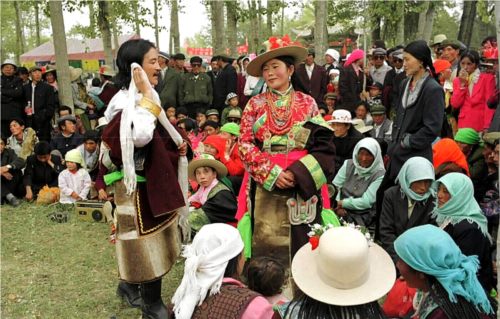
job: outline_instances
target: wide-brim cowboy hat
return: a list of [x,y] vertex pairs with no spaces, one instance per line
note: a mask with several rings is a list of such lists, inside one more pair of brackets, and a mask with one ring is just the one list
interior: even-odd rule
[[[338,227],[329,230],[320,237],[319,247],[313,250],[309,243],[305,245],[298,251],[293,259],[291,269],[293,278],[300,290],[313,299],[328,304],[340,306],[350,306],[366,304],[377,300],[390,291],[394,284],[396,277],[396,271],[392,259],[381,247],[374,243],[370,243],[368,247],[367,259],[359,259],[356,255],[359,251],[355,248],[350,251],[352,238],[343,235],[347,232],[351,232],[350,227]],[[322,244],[326,247],[327,253],[331,255],[336,253],[335,251],[341,250],[342,260],[337,265],[338,274],[332,274],[331,265],[324,264],[330,271],[326,276],[321,274],[321,258]],[[350,287],[339,288],[333,287],[338,284],[335,279],[339,279],[339,282],[345,283],[345,275],[358,268],[358,260],[364,260],[367,272],[360,278],[352,277],[357,282],[347,285]],[[342,236],[335,236],[336,241],[332,241],[332,236],[326,235],[333,231],[338,232]]]
[[57,66],[53,65],[48,64],[50,65],[45,65],[43,69],[42,67],[42,73],[45,74],[52,72],[56,72],[57,70],[56,71],[56,67]]
[[202,167],[210,167],[216,170],[218,179],[226,176],[228,172],[226,166],[219,161],[215,159],[212,155],[206,154],[201,154],[199,157],[191,161],[188,165],[188,174],[189,178],[195,180],[195,172],[197,168]]
[[294,45],[282,47],[275,49],[271,50],[261,54],[251,61],[247,66],[246,70],[249,75],[256,77],[262,77],[262,68],[263,64],[270,60],[280,56],[290,56],[294,58],[294,64],[297,65],[306,58],[308,54],[308,50],[306,48]]
[[80,78],[81,74],[82,76],[83,70],[80,68],[75,68],[70,66],[69,68],[70,72],[70,80],[71,82],[75,81]]

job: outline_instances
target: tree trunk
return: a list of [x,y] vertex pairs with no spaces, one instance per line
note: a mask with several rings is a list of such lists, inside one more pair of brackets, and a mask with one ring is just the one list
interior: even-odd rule
[[424,29],[423,35],[423,39],[427,42],[429,42],[432,34],[435,14],[435,4],[434,2],[430,2],[428,12],[427,10],[426,19],[426,23]]
[[176,0],[171,0],[171,22],[170,33],[171,35],[174,52],[175,53],[179,53],[180,51],[180,39],[179,30],[178,9],[178,1]]
[[237,23],[236,6],[239,4],[235,1],[227,1],[226,3],[227,17],[226,15],[227,21],[227,40],[229,51],[229,56],[233,56],[237,54]]
[[105,0],[99,0],[98,4],[99,8],[98,17],[98,23],[102,38],[103,42],[103,46],[105,57],[105,64],[113,67],[113,59],[111,39],[111,31],[109,17],[110,19],[109,6],[109,2]]
[[36,46],[40,46],[41,45],[40,28],[39,9],[39,3],[35,1],[34,5],[35,15],[35,26]]
[[96,38],[96,17],[94,3],[93,1],[89,1],[88,0],[87,5],[89,9],[89,23],[91,31],[91,38]]
[[250,13],[250,22],[252,27],[251,31],[250,52],[254,52],[258,54],[260,44],[259,43],[259,37],[258,20],[257,5],[255,0],[250,0],[248,1]]
[[398,14],[399,20],[396,24],[395,40],[395,44],[397,45],[404,44],[405,42],[405,21],[404,2],[402,1],[398,1],[394,3],[396,7],[397,8],[395,8]]
[[316,54],[316,63],[323,65],[325,61],[324,60],[324,52],[326,51],[328,43],[327,23],[328,9],[328,1],[314,1],[315,17],[314,40],[314,46]]
[[58,80],[58,93],[60,105],[67,105],[74,111],[74,107],[70,82],[70,75],[65,30],[62,7],[62,2],[55,0],[49,2],[50,18],[51,22],[57,70]]
[[18,64],[20,64],[20,55],[24,54],[25,48],[25,39],[23,30],[22,17],[18,1],[14,1],[14,5],[16,17],[15,22],[16,26],[17,40],[17,46],[16,59]]
[[154,0],[153,2],[154,10],[154,23],[155,39],[155,43],[158,50],[160,50],[159,35],[158,16],[158,0]]
[[221,54],[225,54],[224,45],[224,2],[220,1],[210,1],[211,8],[211,12],[212,28],[213,36],[212,41],[213,51],[214,55]]
[[141,36],[140,31],[140,26],[139,7],[139,2],[135,0],[133,2],[132,0],[132,5],[134,17],[134,31],[139,37]]
[[276,3],[273,1],[269,0],[267,1],[266,20],[266,39],[273,35],[273,13],[276,6]]
[[285,0],[282,0],[281,7],[281,34],[283,37],[284,33],[284,12],[285,4],[286,6]]
[[422,8],[422,12],[419,12],[418,23],[418,27],[416,37],[416,39],[423,39],[424,31],[427,20],[427,11],[428,13],[430,3],[426,1],[421,4]]
[[[118,49],[119,49],[120,44],[119,43],[119,37],[116,25],[117,25],[117,17],[111,15],[109,18],[111,30],[112,38],[112,54],[113,58],[116,58]],[[112,65],[113,69],[116,69],[114,65]]]
[[373,23],[372,21],[373,26],[372,35],[371,33],[372,39],[372,41],[382,39],[381,34],[381,17],[379,16],[377,16],[373,18]]
[[258,51],[263,41],[262,40],[262,33],[263,15],[261,14],[262,12],[262,0],[257,0],[257,49]]
[[463,1],[463,13],[461,19],[458,35],[458,40],[465,44],[467,47],[470,46],[476,12],[477,1]]

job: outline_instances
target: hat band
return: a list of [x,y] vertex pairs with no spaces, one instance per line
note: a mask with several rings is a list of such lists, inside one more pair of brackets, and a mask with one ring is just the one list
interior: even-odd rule
[[351,281],[347,281],[345,277],[340,281],[327,273],[332,273],[331,267],[328,272],[324,272],[320,266],[320,262],[317,265],[318,274],[321,280],[328,285],[335,288],[340,289],[353,289],[358,287],[364,284],[368,280],[370,272],[370,267],[368,266],[363,272],[359,274],[357,278],[353,278]]

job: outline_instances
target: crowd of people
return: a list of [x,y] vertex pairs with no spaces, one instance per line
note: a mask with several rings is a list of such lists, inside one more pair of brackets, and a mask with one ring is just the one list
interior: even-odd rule
[[[116,60],[117,71],[104,64],[96,76],[84,77],[81,69],[69,67],[74,108],[58,103],[57,66],[32,67],[29,71],[7,59],[1,66],[1,195],[3,204],[18,206],[22,200],[35,201],[44,187],[59,187],[59,202],[69,204],[90,199],[113,202],[115,218],[114,233],[119,273],[118,294],[132,307],[141,308],[144,318],[167,318],[170,314],[161,297],[161,280],[181,253],[185,260],[184,276],[172,300],[174,318],[377,318],[414,316],[420,318],[494,318],[496,290],[495,245],[500,211],[498,170],[500,147],[500,120],[497,40],[493,37],[485,38],[478,52],[457,41],[438,34],[430,44],[421,40],[387,49],[383,41],[375,41],[368,53],[358,48],[343,58],[334,47],[324,53],[326,65],[315,63],[317,53],[285,37],[266,40],[267,50],[256,56],[214,56],[209,63],[196,55],[187,60],[181,52],[170,57],[146,40],[129,40],[119,48]],[[393,315],[377,301],[389,294],[385,302],[393,302],[391,295],[397,282],[418,290],[406,302],[414,303],[405,314]]]

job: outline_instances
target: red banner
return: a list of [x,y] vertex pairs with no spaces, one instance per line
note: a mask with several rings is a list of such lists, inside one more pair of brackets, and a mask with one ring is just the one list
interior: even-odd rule
[[[201,48],[187,47],[186,50],[188,56],[212,56],[213,54],[213,49],[208,47],[209,48]],[[244,44],[237,47],[237,53],[240,54],[244,54],[248,53],[248,45]],[[229,54],[229,49],[225,49],[226,53]]]

